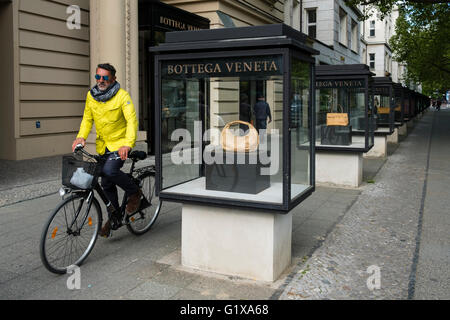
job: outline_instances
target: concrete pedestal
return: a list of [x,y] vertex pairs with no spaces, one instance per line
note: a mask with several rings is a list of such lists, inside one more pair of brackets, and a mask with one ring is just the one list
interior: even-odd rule
[[407,126],[408,130],[413,128],[415,123],[414,124],[414,120],[411,120],[407,122]]
[[374,145],[371,150],[363,155],[364,158],[385,158],[387,155],[387,136],[383,135],[384,136],[375,136],[374,139]]
[[407,125],[406,123],[404,124],[398,128],[398,131],[399,135],[406,136],[407,134]]
[[399,140],[399,129],[397,128],[395,128],[393,133],[391,135],[387,136],[387,142],[390,143],[394,144],[398,144]]
[[188,267],[206,271],[264,281],[275,281],[291,263],[292,229],[292,213],[284,214],[226,208],[210,207],[202,205],[183,204],[182,213],[182,265]]
[[318,183],[348,187],[357,187],[362,183],[363,167],[363,158],[361,152],[316,151],[316,182]]

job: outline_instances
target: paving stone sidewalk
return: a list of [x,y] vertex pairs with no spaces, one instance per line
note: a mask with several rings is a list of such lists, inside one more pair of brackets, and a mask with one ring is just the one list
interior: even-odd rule
[[[421,212],[429,151],[431,130],[434,115],[430,112],[416,124],[414,129],[389,158],[376,176],[376,182],[365,187],[358,199],[322,244],[309,259],[300,264],[287,280],[274,297],[281,299],[403,299],[413,298],[415,274],[413,259],[417,259],[418,230],[420,230]],[[435,295],[425,295],[421,298],[450,298],[448,269],[435,276],[435,285],[441,286],[441,291]],[[368,282],[373,285],[374,274],[372,265],[380,271],[380,289],[369,290]],[[441,255],[448,257],[444,250],[438,251],[433,259],[443,260]],[[450,241],[447,236],[442,247],[448,250]],[[448,189],[440,194],[448,200],[450,193]],[[442,217],[448,223],[448,211]],[[433,291],[429,283],[428,292]]]
[[[293,211],[292,266],[273,284],[186,269],[181,264],[181,208],[179,204],[165,203],[162,213],[152,230],[141,237],[132,236],[124,229],[118,230],[111,239],[99,239],[93,251],[82,268],[82,290],[69,291],[66,286],[67,277],[50,274],[42,265],[39,258],[38,243],[43,224],[60,199],[56,192],[60,184],[60,158],[37,159],[34,165],[29,165],[30,161],[20,162],[17,166],[0,162],[2,174],[0,213],[0,299],[231,299],[407,299],[411,293],[410,283],[419,285],[414,298],[448,297],[448,265],[450,258],[445,253],[449,242],[446,217],[425,215],[423,236],[430,238],[437,233],[443,245],[438,246],[433,242],[422,242],[421,253],[417,254],[419,215],[426,172],[430,131],[433,114],[429,113],[419,121],[414,129],[387,160],[365,161],[364,180],[375,180],[374,184],[363,183],[359,189],[349,189],[317,187],[316,192]],[[370,274],[366,270],[371,265],[379,266],[381,274],[381,290],[370,291],[366,284]],[[430,179],[429,189],[438,197],[450,199],[448,191],[440,186],[448,181],[437,180],[435,186]],[[446,200],[433,200],[432,204],[424,203],[431,213],[440,211],[435,209],[450,205]],[[38,194],[32,198],[25,187],[28,183]],[[48,173],[40,171],[40,175],[33,174],[37,168],[47,167]],[[436,169],[447,160],[436,157]],[[439,229],[427,229],[428,224],[444,226]],[[435,254],[440,260],[430,259],[430,254]],[[429,171],[437,176],[441,170]],[[440,177],[448,177],[446,170]],[[417,272],[411,272],[414,264]]]

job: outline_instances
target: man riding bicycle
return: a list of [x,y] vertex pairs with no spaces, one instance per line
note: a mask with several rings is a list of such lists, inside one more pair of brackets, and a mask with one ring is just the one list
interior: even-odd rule
[[[95,77],[97,83],[87,94],[85,109],[79,132],[72,146],[73,152],[78,144],[85,145],[94,121],[96,126],[96,151],[106,159],[102,171],[103,175],[101,184],[114,209],[119,213],[119,206],[117,186],[121,187],[129,196],[125,212],[130,215],[139,209],[142,192],[129,176],[120,170],[128,156],[136,141],[138,126],[134,105],[128,92],[120,88],[120,84],[116,80],[116,70],[111,64],[98,64]],[[108,219],[100,232],[100,236],[107,237],[111,230],[111,223]]]

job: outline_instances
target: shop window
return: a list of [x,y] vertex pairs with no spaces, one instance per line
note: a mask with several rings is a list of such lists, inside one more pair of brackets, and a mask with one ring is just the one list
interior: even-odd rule
[[358,24],[353,19],[352,22],[352,28],[351,33],[352,31],[351,49],[356,52],[358,51]]
[[307,25],[308,35],[312,38],[316,38],[316,34],[317,14],[317,10],[315,9],[311,9],[307,10]]
[[375,53],[370,53],[369,56],[369,65],[370,69],[375,69]]
[[348,37],[347,32],[348,34],[348,28],[347,23],[348,25],[347,15],[345,11],[341,9],[340,10],[339,16],[340,18],[340,22],[339,41],[340,43],[346,46],[348,45]]
[[371,37],[375,37],[375,20],[371,20],[369,24],[369,36]]

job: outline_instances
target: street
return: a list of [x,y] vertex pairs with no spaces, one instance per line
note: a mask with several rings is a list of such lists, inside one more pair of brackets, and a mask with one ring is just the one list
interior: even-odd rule
[[[81,285],[80,290],[69,290],[67,286],[68,275],[59,276],[49,273],[43,266],[39,257],[39,241],[43,225],[60,200],[57,190],[59,186],[59,159],[50,158],[53,165],[39,174],[32,175],[35,167],[22,163],[16,164],[29,172],[13,173],[8,162],[0,165],[2,181],[0,201],[0,299],[249,299],[450,299],[450,213],[450,139],[450,109],[441,109],[438,113],[432,109],[416,122],[414,127],[386,161],[372,162],[383,166],[372,170],[374,183],[365,183],[355,190],[318,186],[315,193],[295,209],[293,215],[292,266],[273,284],[187,269],[181,265],[181,204],[164,203],[162,214],[149,232],[141,237],[136,237],[123,228],[113,233],[113,237],[108,239],[99,238],[93,251],[80,269]],[[22,175],[22,181],[14,180],[14,175]],[[369,278],[376,274],[379,278],[371,282]],[[38,185],[30,197],[29,190]],[[367,161],[367,170],[372,169]]]

